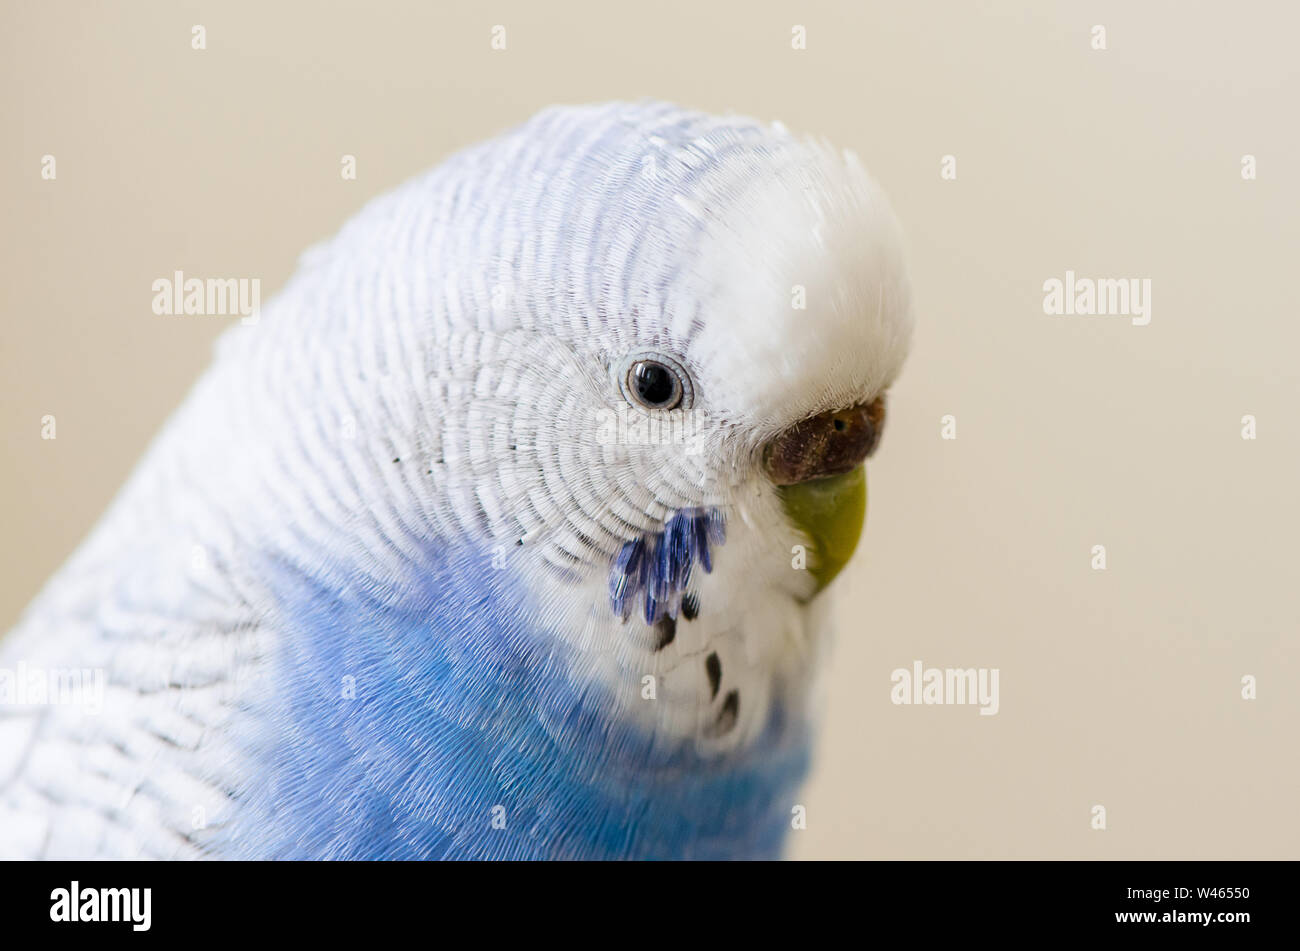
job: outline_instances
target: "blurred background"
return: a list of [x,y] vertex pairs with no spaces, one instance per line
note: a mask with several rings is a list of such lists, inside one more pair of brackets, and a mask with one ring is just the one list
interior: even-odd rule
[[[334,230],[369,198],[550,103],[650,97],[775,120],[857,151],[890,195],[905,229],[919,324],[912,357],[892,396],[885,442],[870,466],[871,509],[860,555],[836,584],[838,625],[805,829],[790,836],[795,858],[1300,858],[1297,535],[1300,530],[1296,278],[1300,249],[1298,7],[1283,3],[658,3],[44,2],[6,0],[0,10],[0,261],[0,631],[5,630],[102,512],[155,432],[208,361],[214,337],[234,318],[171,319],[153,314],[151,281],[173,274],[260,277],[264,299],[286,281],[301,250]],[[999,668],[1001,710],[891,704],[891,671],[928,666]],[[1077,276],[1151,279],[1151,320],[1044,316],[1043,283]],[[356,180],[340,177],[341,156],[356,156]],[[57,418],[57,440],[40,438],[45,415]],[[1257,678],[1258,699],[1241,698],[1245,675]],[[1107,569],[1093,570],[1093,545],[1105,545]],[[1106,807],[1106,831],[1092,829],[1093,806]],[[1244,415],[1256,417],[1257,439],[1242,439]],[[954,417],[957,439],[941,439],[942,417]],[[1242,178],[1244,155],[1255,156],[1256,179]],[[493,27],[504,26],[506,49],[492,49]],[[956,179],[940,176],[945,155],[955,158]],[[42,178],[44,156],[55,157],[56,179]]]

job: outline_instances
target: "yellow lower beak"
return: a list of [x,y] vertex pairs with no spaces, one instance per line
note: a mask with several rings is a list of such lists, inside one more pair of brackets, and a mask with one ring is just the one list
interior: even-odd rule
[[807,568],[818,583],[813,595],[826,587],[836,576],[851,557],[857,545],[865,519],[867,500],[865,465],[860,465],[846,473],[778,487],[778,491],[787,515],[812,541],[814,548]]

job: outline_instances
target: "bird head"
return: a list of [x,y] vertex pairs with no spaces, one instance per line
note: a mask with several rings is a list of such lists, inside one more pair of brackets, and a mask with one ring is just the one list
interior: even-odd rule
[[866,510],[864,463],[881,438],[885,396],[906,355],[913,319],[895,219],[882,193],[854,156],[752,119],[706,115],[659,103],[550,108],[512,132],[464,152],[368,206],[331,243],[309,254],[281,301],[256,330],[264,340],[282,334],[284,350],[317,352],[318,370],[299,395],[329,417],[354,417],[353,442],[339,449],[382,480],[382,489],[355,502],[376,514],[370,534],[388,551],[465,540],[500,553],[500,565],[526,581],[530,615],[631,691],[648,667],[679,703],[658,704],[658,726],[698,734],[734,734],[741,692],[748,712],[760,711],[796,645],[810,636],[805,605],[835,576],[854,549]]
[[[853,551],[865,512],[865,460],[878,444],[884,421],[885,393],[902,366],[913,322],[896,221],[880,190],[854,156],[751,120],[712,117],[655,104],[609,106],[547,111],[522,128],[508,153],[529,155],[509,173],[517,225],[486,246],[480,281],[494,289],[496,330],[528,339],[535,351],[525,371],[534,382],[514,409],[540,444],[524,451],[516,439],[501,464],[562,468],[546,483],[565,487],[561,525],[538,512],[540,525],[519,525],[521,539],[545,525],[549,560],[558,571],[601,569],[631,540],[662,533],[675,513],[715,514],[783,565],[781,585],[806,600],[831,581]],[[790,576],[790,547],[804,543],[808,570]]]

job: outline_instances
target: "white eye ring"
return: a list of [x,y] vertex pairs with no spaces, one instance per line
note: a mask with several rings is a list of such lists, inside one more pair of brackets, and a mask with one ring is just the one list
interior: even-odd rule
[[651,350],[639,350],[626,355],[619,363],[615,371],[621,393],[629,403],[650,411],[668,411],[676,409],[689,409],[693,403],[694,392],[691,378],[679,361],[660,352]]

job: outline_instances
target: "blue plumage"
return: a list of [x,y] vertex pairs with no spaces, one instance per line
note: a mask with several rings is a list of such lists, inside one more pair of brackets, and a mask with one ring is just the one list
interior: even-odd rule
[[[728,858],[777,857],[809,758],[803,724],[774,704],[760,741],[741,750],[709,757],[689,742],[659,740],[611,718],[612,698],[574,666],[578,657],[538,624],[509,571],[492,570],[488,554],[459,547],[428,553],[397,599],[362,590],[341,590],[284,561],[267,568],[287,636],[270,713],[280,729],[260,744],[265,780],[224,837],[236,854],[282,858]],[[344,696],[353,681],[355,698]]]

